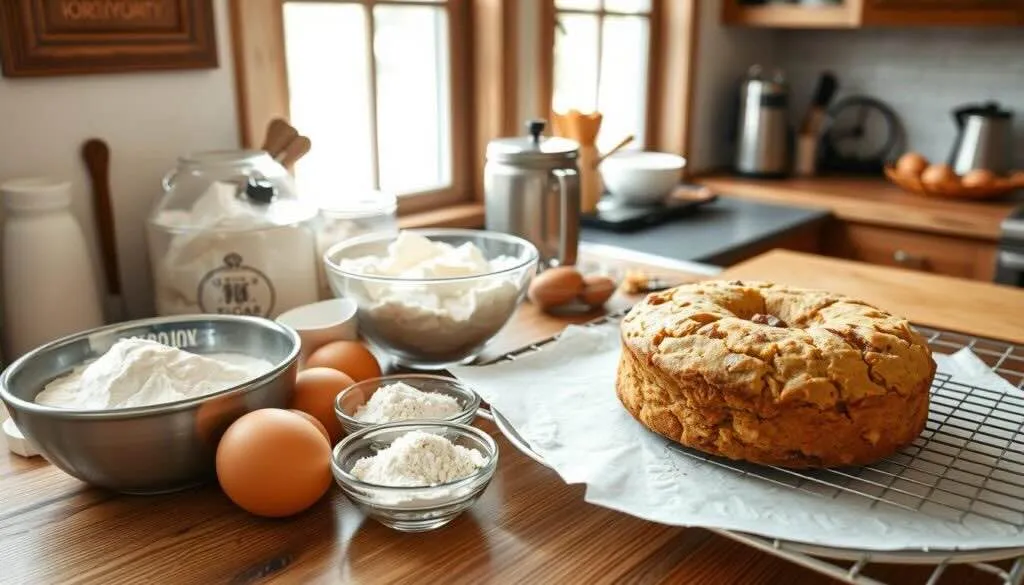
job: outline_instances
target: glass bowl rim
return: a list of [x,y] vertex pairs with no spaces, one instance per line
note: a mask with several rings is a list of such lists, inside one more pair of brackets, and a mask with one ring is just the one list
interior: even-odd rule
[[[397,232],[380,232],[367,234],[344,240],[333,245],[323,254],[322,260],[328,272],[351,278],[375,282],[383,282],[415,284],[427,284],[471,281],[515,272],[539,261],[539,252],[533,244],[520,237],[493,231],[452,228],[438,228],[436,229],[408,229]],[[440,236],[492,239],[522,246],[525,250],[527,258],[511,266],[498,270],[479,274],[464,276],[419,278],[408,278],[380,275],[372,275],[344,270],[333,258],[340,250],[367,243],[395,239],[403,232],[415,233],[425,237]]]
[[383,425],[393,423],[372,423],[358,420],[342,410],[341,406],[344,396],[358,387],[370,386],[373,382],[383,385],[389,382],[397,383],[406,380],[428,380],[442,382],[459,389],[459,391],[469,398],[467,406],[455,414],[444,419],[414,419],[399,421],[391,421],[394,423],[431,422],[454,422],[471,412],[475,414],[481,403],[481,398],[470,386],[455,378],[434,374],[410,373],[406,374],[393,374],[366,379],[355,383],[347,387],[338,394],[334,401],[334,407],[335,415],[344,423],[348,423],[362,428],[369,427],[377,428]]
[[[489,434],[469,425],[443,421],[400,421],[365,428],[349,435],[340,441],[333,449],[331,455],[331,466],[334,477],[343,488],[354,487],[364,490],[379,490],[386,493],[427,494],[442,489],[454,489],[473,485],[492,476],[496,470],[499,453],[498,445]],[[429,486],[391,486],[372,483],[361,480],[342,468],[339,459],[341,452],[351,444],[364,440],[366,436],[372,433],[397,430],[408,426],[408,431],[419,430],[428,427],[442,427],[446,430],[452,430],[464,436],[474,436],[487,446],[489,452],[484,454],[487,458],[486,462],[471,475],[454,481]],[[359,499],[371,499],[362,494],[358,494]]]

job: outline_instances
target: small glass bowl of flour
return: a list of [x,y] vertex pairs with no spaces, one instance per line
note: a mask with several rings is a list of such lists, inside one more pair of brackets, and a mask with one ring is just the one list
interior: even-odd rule
[[422,374],[404,374],[368,379],[351,386],[339,394],[335,402],[335,413],[347,434],[388,423],[417,420],[424,421],[444,421],[469,425],[475,417],[480,404],[480,398],[473,389],[456,379],[436,375]]
[[332,471],[337,482],[344,492],[364,513],[391,528],[406,532],[420,532],[436,529],[447,524],[475,503],[490,482],[498,464],[498,448],[492,437],[477,428],[450,422],[405,422],[386,424],[362,430],[346,437],[335,448],[332,454]]

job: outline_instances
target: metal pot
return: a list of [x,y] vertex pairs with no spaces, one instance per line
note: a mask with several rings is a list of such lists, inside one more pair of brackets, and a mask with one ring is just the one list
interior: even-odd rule
[[579,143],[563,138],[542,138],[545,121],[530,121],[528,125],[529,136],[494,140],[488,144],[484,181],[485,195],[486,229],[516,235],[529,241],[537,247],[543,264],[573,265],[576,261],[579,235],[580,205],[580,186],[577,162]]

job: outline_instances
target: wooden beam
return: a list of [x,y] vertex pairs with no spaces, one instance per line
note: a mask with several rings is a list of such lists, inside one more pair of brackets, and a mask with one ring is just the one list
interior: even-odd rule
[[230,0],[230,15],[236,84],[236,97],[239,115],[240,142],[246,148],[257,148],[261,145],[267,125],[277,116],[288,120],[289,104],[285,54],[282,0]]

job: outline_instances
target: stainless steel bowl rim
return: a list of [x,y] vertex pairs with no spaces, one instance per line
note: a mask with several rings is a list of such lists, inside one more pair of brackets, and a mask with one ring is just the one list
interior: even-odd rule
[[456,378],[432,374],[394,374],[385,376],[366,379],[349,386],[337,395],[334,402],[334,408],[336,416],[346,422],[360,426],[370,425],[376,428],[388,423],[370,423],[356,419],[343,411],[341,405],[345,396],[354,389],[375,383],[383,385],[389,382],[401,382],[405,380],[426,380],[444,382],[465,391],[470,398],[468,405],[456,414],[444,419],[412,419],[393,422],[399,423],[422,422],[442,422],[446,421],[453,422],[463,417],[470,412],[476,412],[479,408],[482,399],[472,388]]
[[[331,466],[335,477],[344,488],[348,488],[345,484],[368,490],[380,490],[385,492],[411,494],[423,493],[427,494],[438,489],[452,489],[471,485],[493,474],[497,466],[499,451],[497,444],[489,434],[472,426],[444,421],[401,421],[364,428],[347,436],[334,447],[331,457]],[[469,476],[452,482],[426,486],[390,486],[364,482],[343,469],[338,460],[341,452],[349,445],[364,438],[368,434],[386,431],[397,431],[406,428],[408,432],[438,427],[474,436],[486,444],[490,452],[482,454],[487,457],[486,463]]]
[[[0,374],[0,399],[26,411],[57,418],[84,419],[105,419],[109,420],[142,417],[186,410],[211,399],[237,394],[244,394],[251,387],[272,379],[285,370],[298,359],[301,343],[298,333],[291,327],[266,318],[237,315],[203,314],[190,314],[140,319],[102,326],[69,335],[39,346],[17,359]],[[186,321],[239,322],[247,322],[284,333],[292,340],[292,348],[284,359],[264,374],[246,382],[214,393],[155,405],[103,410],[82,410],[48,406],[25,400],[10,393],[8,389],[10,377],[37,356],[69,342],[98,334],[116,334],[120,331],[149,326],[171,324]]]
[[539,261],[539,250],[530,242],[520,237],[495,231],[448,228],[437,229],[416,229],[402,230],[429,238],[433,236],[450,237],[483,237],[520,245],[528,251],[529,255],[527,259],[512,266],[499,270],[473,275],[449,277],[438,277],[422,279],[385,276],[346,271],[331,259],[339,251],[345,248],[372,242],[398,238],[394,233],[372,233],[347,239],[331,246],[322,257],[325,266],[330,271],[347,277],[377,282],[388,282],[425,284],[470,281],[514,272]]

